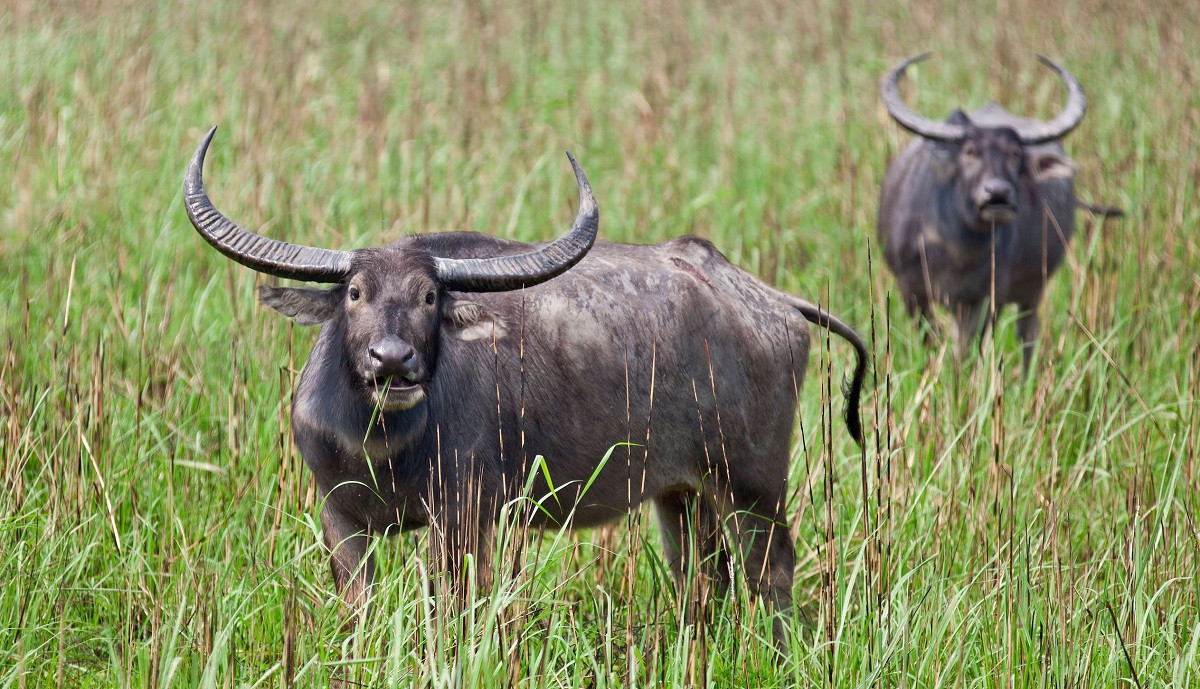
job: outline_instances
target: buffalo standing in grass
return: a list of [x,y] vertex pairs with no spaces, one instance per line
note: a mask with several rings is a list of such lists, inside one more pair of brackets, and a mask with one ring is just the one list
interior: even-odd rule
[[[1028,373],[1039,330],[1037,309],[1048,280],[1061,263],[1073,232],[1077,201],[1072,184],[1076,166],[1064,153],[1060,139],[1080,123],[1087,105],[1081,85],[1067,70],[1043,56],[1040,60],[1058,73],[1068,88],[1067,104],[1053,120],[1044,122],[1019,118],[992,102],[969,115],[957,110],[944,122],[927,119],[911,111],[899,96],[898,81],[908,66],[927,57],[928,53],[902,61],[887,74],[880,91],[890,114],[903,127],[920,136],[890,163],[883,183],[878,218],[878,234],[888,266],[895,275],[907,310],[932,328],[932,306],[936,302],[948,307],[958,326],[959,344],[964,354],[973,339],[990,325],[988,303],[994,303],[996,312],[1011,302],[1019,309],[1017,331],[1022,342],[1023,370]],[[1119,215],[1119,210],[1087,207],[1104,215]]]
[[[519,496],[532,472],[535,496],[552,490],[532,463],[539,454],[557,492],[531,514],[533,525],[593,526],[614,520],[648,499],[655,504],[673,571],[681,576],[693,545],[711,563],[725,561],[720,528],[731,521],[750,585],[783,612],[790,610],[794,552],[785,512],[795,402],[810,350],[810,321],[849,339],[859,357],[848,395],[847,424],[861,443],[857,408],[866,365],[866,348],[852,329],[819,308],[773,289],[730,263],[706,240],[687,236],[652,247],[595,242],[598,210],[587,180],[572,158],[580,199],[577,219],[568,233],[548,245],[529,245],[468,232],[408,237],[385,247],[348,252],[296,246],[250,233],[214,209],[200,175],[211,131],[190,161],[184,189],[188,217],[205,240],[231,259],[271,276],[334,284],[330,289],[260,287],[261,301],[302,325],[322,325],[295,392],[291,422],[296,443],[320,488],[323,535],[339,594],[354,607],[365,605],[375,570],[368,548],[370,537],[423,526],[434,526],[444,569],[458,576],[465,554],[474,553],[487,573],[493,530],[502,504]],[[628,442],[601,468],[600,462],[615,444]],[[688,514],[696,515],[700,528],[690,531]],[[711,567],[719,577],[729,566]]]

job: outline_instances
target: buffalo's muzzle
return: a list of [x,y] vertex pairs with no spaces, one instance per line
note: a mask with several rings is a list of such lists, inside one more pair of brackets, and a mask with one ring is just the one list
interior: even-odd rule
[[372,373],[376,379],[391,377],[399,378],[409,382],[415,382],[418,376],[419,361],[415,351],[411,346],[399,337],[389,336],[376,341],[369,348],[370,361],[372,368]]
[[1014,186],[1005,180],[995,179],[984,182],[978,208],[980,220],[987,222],[1006,223],[1013,220],[1017,211]]

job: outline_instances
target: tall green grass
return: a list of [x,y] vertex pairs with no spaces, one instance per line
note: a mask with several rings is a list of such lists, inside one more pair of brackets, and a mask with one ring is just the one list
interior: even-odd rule
[[[0,612],[0,686],[321,686],[334,677],[366,686],[1200,686],[1198,487],[1200,255],[1197,234],[1200,26],[1188,2],[907,3],[629,2],[398,3],[44,2],[13,0],[0,7]],[[797,609],[787,652],[774,655],[766,613],[742,590],[724,604],[694,589],[701,611],[688,615],[660,560],[653,520],[640,513],[604,531],[506,535],[525,550],[520,568],[500,568],[492,590],[458,611],[427,592],[429,539],[423,531],[380,543],[377,606],[359,632],[347,633],[320,545],[314,489],[287,431],[291,389],[314,336],[254,306],[255,275],[221,258],[193,233],[181,207],[181,178],[190,152],[209,125],[221,125],[206,171],[215,203],[248,226],[288,240],[349,249],[413,233],[460,228],[531,240],[552,237],[573,218],[574,190],[561,150],[577,154],[599,194],[604,239],[647,243],[688,232],[710,237],[731,259],[784,289],[828,305],[869,337],[876,356],[864,415],[870,442],[861,456],[836,422],[836,385],[851,362],[844,346],[814,347],[792,467]],[[910,98],[931,116],[994,98],[1020,112],[1049,117],[1061,90],[1033,54],[1057,57],[1082,80],[1091,101],[1085,122],[1068,140],[1082,197],[1125,206],[1128,217],[1101,225],[1084,213],[1068,262],[1051,283],[1036,374],[1023,382],[1010,313],[977,357],[957,362],[951,346],[926,350],[897,302],[874,240],[874,209],[886,162],[906,141],[877,99],[878,76],[896,59],[929,48],[938,52],[911,77]]]

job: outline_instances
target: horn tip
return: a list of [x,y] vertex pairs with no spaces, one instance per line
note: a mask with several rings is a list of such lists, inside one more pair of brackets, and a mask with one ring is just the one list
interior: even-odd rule
[[590,218],[593,223],[598,217],[598,206],[594,193],[585,173],[574,156],[569,152],[565,152],[572,166],[577,183],[579,194],[579,219]]
[[907,57],[898,63],[886,73],[881,86],[881,91],[887,99],[887,92],[896,86],[900,78],[909,67],[916,63],[923,61],[933,54],[931,50]]
[[218,127],[217,125],[213,125],[206,133],[202,140],[201,148],[206,150],[209,145],[214,137]]
[[193,156],[193,164],[200,168],[203,164],[206,152],[217,130],[217,126],[213,125],[208,131],[201,141]]
[[585,173],[575,157],[568,151],[565,152],[570,162],[578,184],[582,197],[590,201],[594,204],[593,193],[589,182]]
[[565,151],[567,157],[578,180],[580,180],[583,184],[587,184],[586,176],[574,155],[569,151]]
[[202,171],[208,147],[218,127],[214,125],[208,131],[201,141],[194,153],[186,171],[184,189],[185,196],[191,194],[203,192]]
[[904,59],[897,67],[895,71],[901,71],[912,65],[923,61],[930,57],[934,52],[930,50],[916,54]]

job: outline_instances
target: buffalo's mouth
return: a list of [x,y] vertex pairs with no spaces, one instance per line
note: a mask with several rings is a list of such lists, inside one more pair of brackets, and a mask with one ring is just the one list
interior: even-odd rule
[[1001,224],[1010,222],[1015,218],[1017,211],[1016,206],[1010,202],[1002,200],[990,200],[980,205],[978,215],[980,220],[985,222]]
[[425,399],[425,386],[422,382],[411,381],[398,376],[371,378],[367,382],[372,403],[380,410],[386,412],[402,411],[413,408]]

